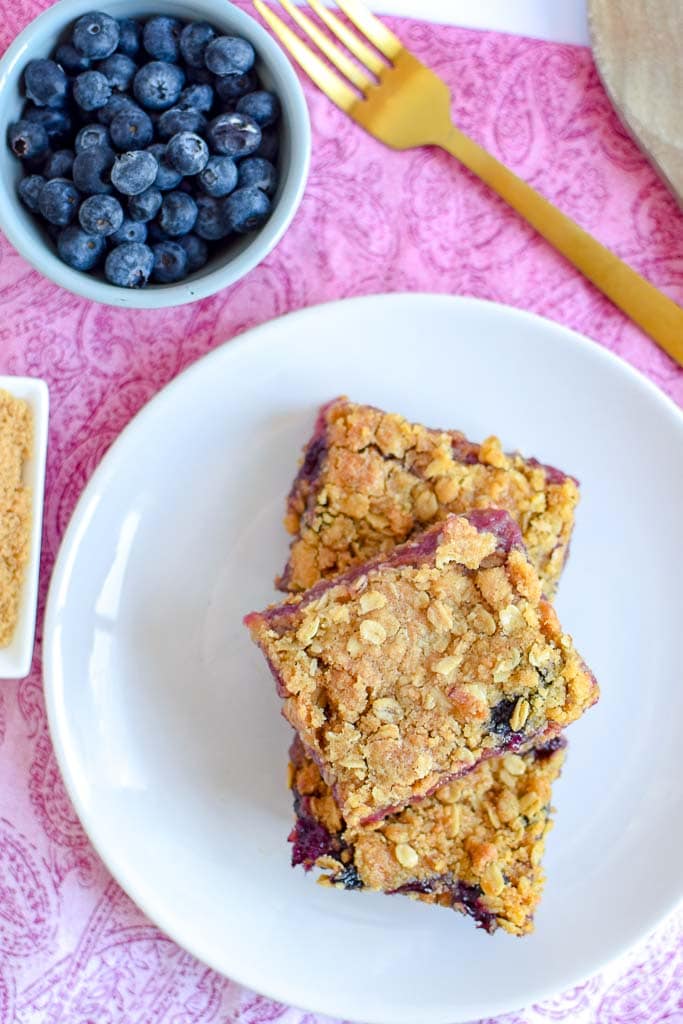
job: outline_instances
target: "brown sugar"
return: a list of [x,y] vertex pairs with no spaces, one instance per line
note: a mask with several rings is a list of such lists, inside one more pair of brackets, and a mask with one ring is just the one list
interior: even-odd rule
[[31,411],[27,403],[0,389],[0,647],[7,647],[11,642],[17,623],[21,593],[30,547],[31,505],[31,491],[21,482],[24,463],[31,456],[33,440],[33,424]]

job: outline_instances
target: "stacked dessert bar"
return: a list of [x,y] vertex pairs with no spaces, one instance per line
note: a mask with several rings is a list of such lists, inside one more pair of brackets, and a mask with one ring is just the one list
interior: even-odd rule
[[278,583],[290,596],[245,620],[273,672],[285,716],[295,729],[290,770],[296,820],[291,836],[294,864],[320,868],[322,882],[339,887],[401,893],[461,910],[490,932],[499,926],[519,936],[530,931],[544,881],[540,862],[550,822],[552,784],[561,771],[565,753],[563,730],[598,699],[598,685],[565,633],[549,600],[554,594],[568,550],[579,489],[574,479],[533,459],[504,453],[496,437],[475,445],[458,432],[431,430],[380,410],[339,399],[322,408],[288,500],[287,525],[294,537],[287,565]]

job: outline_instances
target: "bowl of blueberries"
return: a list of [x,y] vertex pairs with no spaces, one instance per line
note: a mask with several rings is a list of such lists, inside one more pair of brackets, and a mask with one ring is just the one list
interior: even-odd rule
[[286,55],[254,19],[227,1],[203,0],[110,0],[106,12],[91,8],[92,0],[61,0],[34,20],[14,41],[0,61],[0,169],[0,227],[19,252],[45,276],[73,292],[106,304],[143,308],[173,306],[204,298],[237,281],[265,258],[286,231],[300,203],[306,183],[310,154],[310,124],[301,85]]

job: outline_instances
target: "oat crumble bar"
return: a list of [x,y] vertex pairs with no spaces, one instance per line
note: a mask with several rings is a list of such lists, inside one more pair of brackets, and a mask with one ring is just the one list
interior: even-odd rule
[[552,738],[597,700],[598,686],[561,628],[552,606],[542,597],[539,578],[528,560],[517,525],[503,510],[478,510],[463,516],[450,516],[411,541],[335,579],[321,581],[308,592],[245,618],[245,622],[267,659],[284,702],[283,713],[299,734],[308,754],[316,761],[350,827],[376,820],[427,795],[467,771],[484,758]]
[[459,432],[428,429],[398,416],[340,398],[321,408],[314,432],[304,451],[302,464],[289,496],[285,526],[294,537],[287,566],[277,582],[281,590],[300,591],[391,548],[451,513],[461,513],[476,508],[498,507],[507,510],[520,525],[527,550],[541,578],[548,598],[554,594],[567,554],[579,492],[576,480],[560,471],[518,454],[505,454],[496,436],[476,445]]
[[291,746],[290,784],[295,800],[296,823],[291,835],[293,865],[303,864],[307,871],[315,866],[323,872],[318,881],[340,888],[377,890],[390,894],[412,894],[425,901],[451,907],[474,918],[479,926],[492,933],[498,927],[518,936],[533,931],[533,915],[541,897],[545,878],[541,865],[545,838],[551,828],[551,791],[564,763],[566,741],[561,736],[524,754],[509,754],[480,763],[468,776],[438,789],[434,795],[375,824],[348,829],[329,788],[297,738]]

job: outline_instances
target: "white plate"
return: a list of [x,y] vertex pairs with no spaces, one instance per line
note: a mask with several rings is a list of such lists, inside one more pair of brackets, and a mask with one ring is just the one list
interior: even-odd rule
[[[53,740],[72,800],[97,849],[121,885],[162,929],[212,967],[279,1000],[353,1020],[431,1024],[468,1020],[528,1005],[582,979],[645,935],[683,895],[683,795],[680,783],[681,720],[680,581],[683,577],[683,416],[653,385],[600,347],[548,321],[473,299],[396,295],[329,304],[268,323],[202,359],[151,402],[117,441],[87,486],[64,541],[51,585],[45,635],[46,694]],[[287,541],[281,523],[284,498],[318,404],[342,392],[430,424],[461,428],[476,439],[497,431],[506,443],[580,476],[584,494],[559,602],[560,616],[603,685],[603,701],[570,731],[570,759],[555,793],[559,814],[547,855],[548,887],[532,938],[478,932],[466,918],[405,899],[323,889],[289,863],[290,800],[284,786],[288,734],[266,665],[242,626],[242,615],[272,599],[272,577],[284,563]]]
[[32,455],[24,465],[22,475],[24,484],[31,489],[32,494],[29,561],[26,567],[21,593],[16,629],[9,645],[0,649],[0,678],[17,679],[26,677],[30,671],[34,646],[41,546],[46,459],[48,434],[49,398],[47,385],[42,379],[28,377],[0,376],[0,388],[27,402],[32,412],[34,437]]

